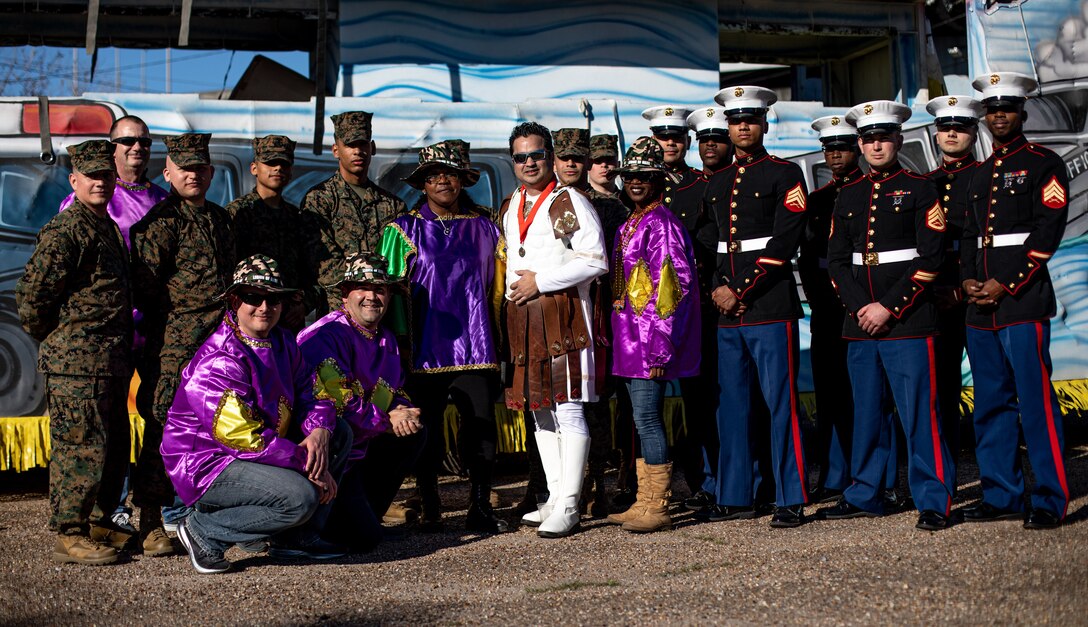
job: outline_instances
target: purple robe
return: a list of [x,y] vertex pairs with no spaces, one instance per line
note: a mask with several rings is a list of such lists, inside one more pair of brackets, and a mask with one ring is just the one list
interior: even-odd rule
[[[614,259],[622,252],[622,267],[613,267],[613,272],[623,271],[623,290],[615,289],[612,317],[613,353],[613,374],[622,377],[647,379],[651,368],[662,367],[665,372],[664,379],[697,376],[700,364],[700,306],[692,244],[684,227],[672,213],[661,204],[643,216],[629,237],[625,234],[638,217],[629,218],[616,233]],[[614,288],[621,286],[614,280]]]
[[397,218],[385,228],[380,251],[390,262],[389,273],[409,277],[411,286],[413,355],[413,372],[426,372],[498,368],[493,317],[497,315],[503,287],[495,278],[503,276],[496,266],[502,260],[501,245],[503,241],[498,227],[487,217],[474,211],[440,220],[425,202],[420,208]]
[[318,407],[344,418],[352,428],[354,436],[349,462],[365,458],[368,442],[375,437],[391,430],[388,410],[401,406],[412,406],[403,389],[405,377],[395,336],[391,330],[383,327],[376,331],[369,331],[358,324],[342,308],[324,316],[298,334],[298,343],[306,364],[308,384],[313,391]]
[[[150,182],[143,185],[136,185],[124,182],[118,179],[113,196],[108,204],[107,212],[117,224],[123,237],[126,248],[130,248],[129,232],[132,226],[145,216],[154,205],[168,197],[168,192]],[[62,211],[70,205],[75,196],[73,191],[61,202],[59,211]]]
[[278,325],[265,340],[243,335],[229,311],[213,334],[205,341],[182,372],[179,390],[169,411],[160,449],[166,470],[180,498],[189,506],[197,501],[225,468],[236,459],[292,469],[304,473],[307,451],[285,436],[294,416],[302,416],[301,431],[306,436],[318,427],[333,431],[336,423],[335,410],[314,400],[310,377],[295,339]]

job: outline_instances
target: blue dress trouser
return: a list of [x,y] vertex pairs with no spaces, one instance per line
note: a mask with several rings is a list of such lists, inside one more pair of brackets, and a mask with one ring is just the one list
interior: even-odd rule
[[755,429],[768,429],[767,425],[753,424],[751,380],[756,373],[770,414],[771,467],[776,481],[775,501],[778,506],[792,506],[804,504],[808,501],[796,384],[799,358],[799,338],[796,321],[788,321],[740,327],[723,327],[718,329],[719,386],[720,394],[717,418],[720,440],[716,497],[718,505],[748,507],[753,505],[758,475]]
[[853,482],[843,494],[848,503],[870,512],[883,513],[883,494],[890,455],[895,455],[890,426],[884,417],[884,396],[885,374],[903,425],[908,461],[908,482],[916,507],[921,511],[930,510],[949,515],[955,488],[955,467],[940,431],[940,412],[937,392],[934,338],[851,341],[848,351],[849,368],[854,396],[855,417],[851,465]]
[[1035,478],[1032,507],[1047,510],[1063,519],[1067,511],[1069,495],[1062,454],[1064,444],[1061,411],[1051,380],[1052,364],[1049,352],[1050,321],[1017,324],[996,330],[967,328],[968,353],[974,379],[974,423],[976,450],[984,502],[1003,510],[1022,511],[1025,488],[1019,446],[1021,430]]

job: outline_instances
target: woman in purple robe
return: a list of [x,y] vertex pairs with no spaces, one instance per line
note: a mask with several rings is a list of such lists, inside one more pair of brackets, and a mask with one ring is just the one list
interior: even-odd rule
[[440,499],[437,486],[438,471],[445,452],[444,412],[450,398],[461,416],[458,441],[462,461],[467,467],[472,487],[465,528],[475,532],[498,533],[508,531],[507,523],[495,515],[490,502],[492,469],[494,464],[497,433],[493,408],[499,388],[495,322],[504,291],[505,243],[487,208],[476,205],[463,190],[479,181],[480,172],[470,167],[469,144],[460,140],[447,140],[421,149],[418,168],[404,180],[425,194],[420,204],[385,227],[380,251],[389,261],[389,274],[408,277],[410,284],[411,365],[407,387],[410,396],[417,401],[429,434],[426,447],[417,464],[416,476],[422,504],[421,529],[441,529]]
[[613,374],[623,379],[630,395],[635,423],[640,438],[643,457],[636,461],[639,490],[637,500],[626,512],[610,515],[607,520],[631,532],[647,532],[672,528],[668,510],[672,470],[663,420],[664,392],[668,380],[698,375],[700,363],[700,309],[692,244],[684,227],[662,203],[666,172],[662,147],[651,137],[639,137],[627,151],[622,168],[617,170],[634,210],[616,234],[612,267],[613,312],[612,317]]

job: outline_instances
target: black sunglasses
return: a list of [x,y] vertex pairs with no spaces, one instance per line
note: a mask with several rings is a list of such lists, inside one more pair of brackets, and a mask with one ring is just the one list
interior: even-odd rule
[[518,164],[525,164],[530,158],[535,162],[539,162],[545,160],[548,154],[547,150],[542,149],[524,153],[514,153],[512,156],[514,162]]
[[240,292],[237,295],[240,300],[247,305],[254,307],[258,307],[263,303],[267,302],[269,307],[275,307],[281,305],[287,297],[281,294],[267,294],[248,292]]
[[115,138],[111,142],[123,145],[127,147],[131,147],[137,143],[144,148],[150,148],[152,144],[152,139],[148,137],[136,137],[127,136]]

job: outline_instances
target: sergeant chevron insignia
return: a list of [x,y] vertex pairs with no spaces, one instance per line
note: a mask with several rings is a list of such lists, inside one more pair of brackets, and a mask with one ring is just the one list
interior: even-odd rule
[[806,197],[801,184],[797,183],[786,195],[784,203],[786,208],[793,212],[803,212],[806,207]]
[[946,222],[943,210],[939,203],[935,203],[927,212],[926,218],[927,226],[932,230],[940,232],[944,232],[946,229]]
[[1059,209],[1065,206],[1066,202],[1066,192],[1064,188],[1054,175],[1049,182],[1043,187],[1041,195],[1043,204],[1052,209]]

